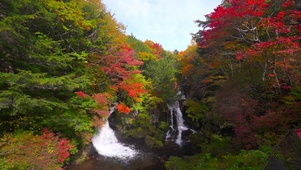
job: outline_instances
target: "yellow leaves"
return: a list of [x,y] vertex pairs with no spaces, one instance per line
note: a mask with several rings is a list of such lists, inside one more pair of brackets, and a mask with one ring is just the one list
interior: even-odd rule
[[191,45],[193,46],[189,46],[185,51],[181,51],[178,55],[178,60],[181,61],[184,59],[188,59],[187,58],[191,59],[195,58],[195,57],[197,54],[197,50],[198,46],[196,45]]
[[49,153],[53,153],[54,151],[54,149],[52,145],[48,144],[47,145],[47,152]]
[[110,46],[113,46],[120,47],[121,44],[126,44],[126,40],[127,38],[125,34],[124,35],[125,30],[125,26],[120,23],[117,22],[110,13],[105,13],[104,20],[106,23],[106,24],[102,26],[102,31],[104,31],[104,33],[112,38],[112,42],[115,43]]
[[[84,10],[82,9],[90,5],[91,7],[91,4],[87,2],[82,0],[66,2],[60,1],[56,1],[52,0],[47,3],[50,12],[56,13],[56,14],[59,20],[66,23],[66,21],[71,21],[76,26],[80,27],[80,28],[88,31],[95,27],[96,23],[94,20],[96,19],[91,20],[87,19],[87,16],[91,15],[90,13],[82,11]],[[65,29],[67,30],[68,26],[65,25]],[[95,8],[95,11],[102,11],[100,10],[96,10]]]
[[138,54],[138,58],[143,61],[149,61],[149,60],[153,61],[157,61],[158,59],[154,54],[147,52],[139,52]]

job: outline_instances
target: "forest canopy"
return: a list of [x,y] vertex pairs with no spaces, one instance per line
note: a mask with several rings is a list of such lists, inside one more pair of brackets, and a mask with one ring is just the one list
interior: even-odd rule
[[[156,114],[165,115],[166,105],[180,99],[179,91],[185,95],[186,99],[183,103],[185,121],[197,131],[202,132],[202,136],[191,135],[190,140],[197,146],[202,148],[202,152],[191,156],[192,161],[171,156],[164,166],[169,170],[179,166],[194,169],[246,167],[258,169],[263,167],[270,151],[287,131],[301,127],[301,69],[300,65],[301,47],[301,4],[299,0],[225,0],[211,13],[207,15],[205,21],[196,21],[201,30],[192,35],[195,42],[179,53],[167,51],[159,44],[150,40],[142,41],[131,35],[125,35],[125,26],[118,22],[99,0],[1,0],[0,5],[0,165],[6,169],[43,169],[60,168],[70,160],[81,149],[90,143],[92,137],[108,118],[110,107],[115,106],[117,116],[122,121],[122,127],[116,127],[129,137],[150,139],[156,147],[162,147],[164,142],[165,119],[156,120]],[[258,156],[262,159],[255,166],[246,160],[255,160]],[[245,163],[236,164],[238,160]]]

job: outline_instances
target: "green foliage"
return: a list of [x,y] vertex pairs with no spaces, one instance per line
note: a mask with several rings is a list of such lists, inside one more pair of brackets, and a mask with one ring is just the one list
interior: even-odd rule
[[147,135],[148,137],[149,132],[148,129],[139,127],[135,128],[131,128],[130,130],[127,130],[126,135],[127,136],[129,136],[135,139],[144,139]]
[[176,77],[177,71],[176,66],[176,59],[172,57],[174,56],[169,55],[171,56],[166,56],[161,59],[162,60],[156,61],[152,61],[148,63],[145,67],[144,74],[145,74],[147,78],[151,79],[153,91],[153,93],[164,101],[168,101],[173,99],[177,92],[175,88],[176,82]]
[[194,168],[195,170],[200,169],[222,169],[219,164],[220,164],[220,160],[219,159],[215,157],[210,157],[212,156],[208,153],[206,153],[201,159],[198,163]]
[[166,122],[160,122],[160,123],[158,127],[160,129],[164,131],[166,131],[169,127],[168,123]]
[[170,157],[168,161],[165,162],[165,166],[167,170],[178,170],[191,169],[192,165],[186,162],[180,158],[178,157],[172,157],[174,156]]
[[137,117],[137,119],[136,117],[133,123],[134,127],[146,128],[150,127],[151,124],[150,119],[150,115],[147,113],[139,113]]
[[163,141],[158,140],[155,138],[150,136],[146,136],[145,138],[145,142],[148,147],[153,148],[160,148],[164,146],[162,142]]
[[186,99],[184,103],[185,106],[187,106],[187,109],[185,111],[188,115],[188,117],[194,121],[198,122],[198,121],[202,120],[202,117],[203,119],[205,113],[209,111],[209,110],[205,104],[201,102],[197,102],[190,99]]
[[153,109],[157,107],[158,104],[163,102],[162,99],[159,98],[149,93],[145,93],[141,95],[138,102],[136,102],[132,105],[131,109],[136,111],[140,113],[148,114],[149,109]]
[[212,134],[210,141],[210,143],[208,143],[203,147],[203,151],[206,153],[210,153],[213,156],[218,157],[218,156],[233,152],[235,149],[230,145],[231,139],[231,138],[226,136],[222,136],[218,134]]
[[206,152],[204,153],[188,157],[182,159],[178,157],[170,157],[168,161],[166,161],[165,165],[166,169],[171,170],[177,170],[188,169],[192,170],[219,169],[240,170],[256,169],[263,169],[268,159],[269,149],[263,149],[261,150],[251,150],[249,151],[241,150],[239,154],[236,155],[232,154],[226,154],[220,157],[214,157],[209,153]]
[[165,131],[163,131],[158,128],[157,128],[154,135],[154,138],[158,140],[163,141],[165,138]]
[[268,154],[263,152],[259,150],[253,150],[247,151],[243,150],[237,155],[231,155],[231,154],[224,156],[224,164],[223,166],[227,167],[227,169],[239,170],[244,169],[249,169],[260,170],[264,168],[264,166],[268,160]]
[[[60,132],[62,136],[70,138],[78,147],[90,142],[95,126],[102,116],[99,109],[106,109],[110,103],[108,95],[103,100],[99,100],[95,94],[101,93],[112,94],[116,93],[110,87],[111,79],[100,67],[110,61],[105,61],[101,56],[114,54],[113,52],[108,54],[109,49],[118,49],[124,45],[122,26],[116,23],[110,14],[106,12],[104,6],[98,1],[62,1],[52,0],[46,1],[28,0],[24,1],[20,0],[12,1],[5,0],[0,2],[0,13],[1,17],[0,26],[0,129],[0,136],[4,136],[6,132],[26,131],[28,141],[38,138],[35,134],[39,133],[43,127],[47,127],[56,132]],[[37,169],[25,163],[19,169]],[[73,148],[72,153],[76,152],[78,148]],[[53,170],[60,167],[53,165]],[[4,167],[9,167],[6,161]],[[19,168],[16,163],[13,168]],[[82,96],[75,92],[81,92]],[[24,153],[25,156],[31,153]]]
[[[129,35],[127,41],[130,46],[134,49],[135,49],[136,54],[139,55],[140,52],[151,52],[151,51],[150,47],[149,47],[144,43],[136,38],[135,36],[131,35],[130,37]],[[143,60],[142,57],[141,59]]]
[[[15,13],[0,22],[6,25],[12,29],[6,31],[2,30],[1,42],[5,41],[7,45],[1,46],[3,54],[3,56],[13,56],[13,58],[9,57],[4,57],[3,61],[7,65],[1,65],[1,71],[0,76],[2,80],[0,84],[1,91],[0,95],[2,118],[3,124],[1,129],[10,129],[15,128],[28,129],[38,131],[44,126],[49,127],[54,125],[50,124],[56,119],[58,114],[70,109],[70,107],[76,107],[67,102],[70,97],[75,95],[74,90],[81,88],[86,88],[90,85],[89,80],[89,76],[78,74],[77,70],[85,68],[76,57],[75,52],[69,53],[62,47],[63,42],[43,33],[46,30],[36,30],[32,24],[37,18],[41,19],[40,23],[50,24],[40,15],[39,10],[44,10],[42,5],[38,3],[34,5],[30,0],[19,4],[18,8],[23,8],[23,5],[28,5],[29,13],[35,13],[34,17],[29,17],[26,13]],[[9,17],[23,18],[19,28],[14,27],[14,23],[10,22]],[[5,38],[9,38],[13,41],[19,41],[18,46],[7,42]],[[17,126],[12,127],[7,123],[13,120]],[[18,37],[11,36],[13,32],[18,33]],[[76,69],[71,68],[77,65]],[[71,126],[61,126],[67,128]],[[19,40],[25,39],[24,42]],[[82,51],[81,55],[85,55]]]
[[289,94],[290,95],[285,96],[283,99],[285,103],[285,104],[289,105],[293,105],[296,104],[296,103],[301,101],[301,86],[295,86],[297,87],[293,88]]

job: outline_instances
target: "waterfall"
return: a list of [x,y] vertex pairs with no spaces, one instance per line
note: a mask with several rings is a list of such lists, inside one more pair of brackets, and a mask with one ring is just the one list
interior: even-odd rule
[[[115,135],[114,131],[110,128],[108,120],[106,120],[106,122],[104,126],[100,129],[99,130],[98,134],[93,137],[92,140],[93,145],[99,154],[108,157],[112,157],[124,159],[133,158],[137,153],[136,151],[129,147],[122,145],[124,144],[119,143]],[[114,112],[114,107],[113,107],[111,108],[110,109],[110,114]]]
[[[182,144],[182,132],[189,129],[184,125],[184,122],[183,115],[180,109],[179,102],[177,101],[172,105],[167,105],[170,113],[170,128],[168,132],[166,134],[166,140],[170,140],[174,141],[174,139],[176,143],[181,146]],[[174,119],[174,115],[176,119],[176,127],[175,129]],[[177,138],[174,138],[175,137]]]

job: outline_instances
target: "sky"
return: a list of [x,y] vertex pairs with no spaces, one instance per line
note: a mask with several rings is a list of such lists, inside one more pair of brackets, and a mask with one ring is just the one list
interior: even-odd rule
[[184,51],[191,43],[191,33],[195,33],[200,29],[194,21],[197,20],[205,20],[204,15],[211,13],[221,2],[223,0],[102,0],[108,10],[113,14],[115,19],[126,26],[126,34],[129,35],[133,34],[137,39],[144,41],[147,40],[152,40],[153,42],[161,44],[164,49],[170,51],[178,50],[179,51]]

